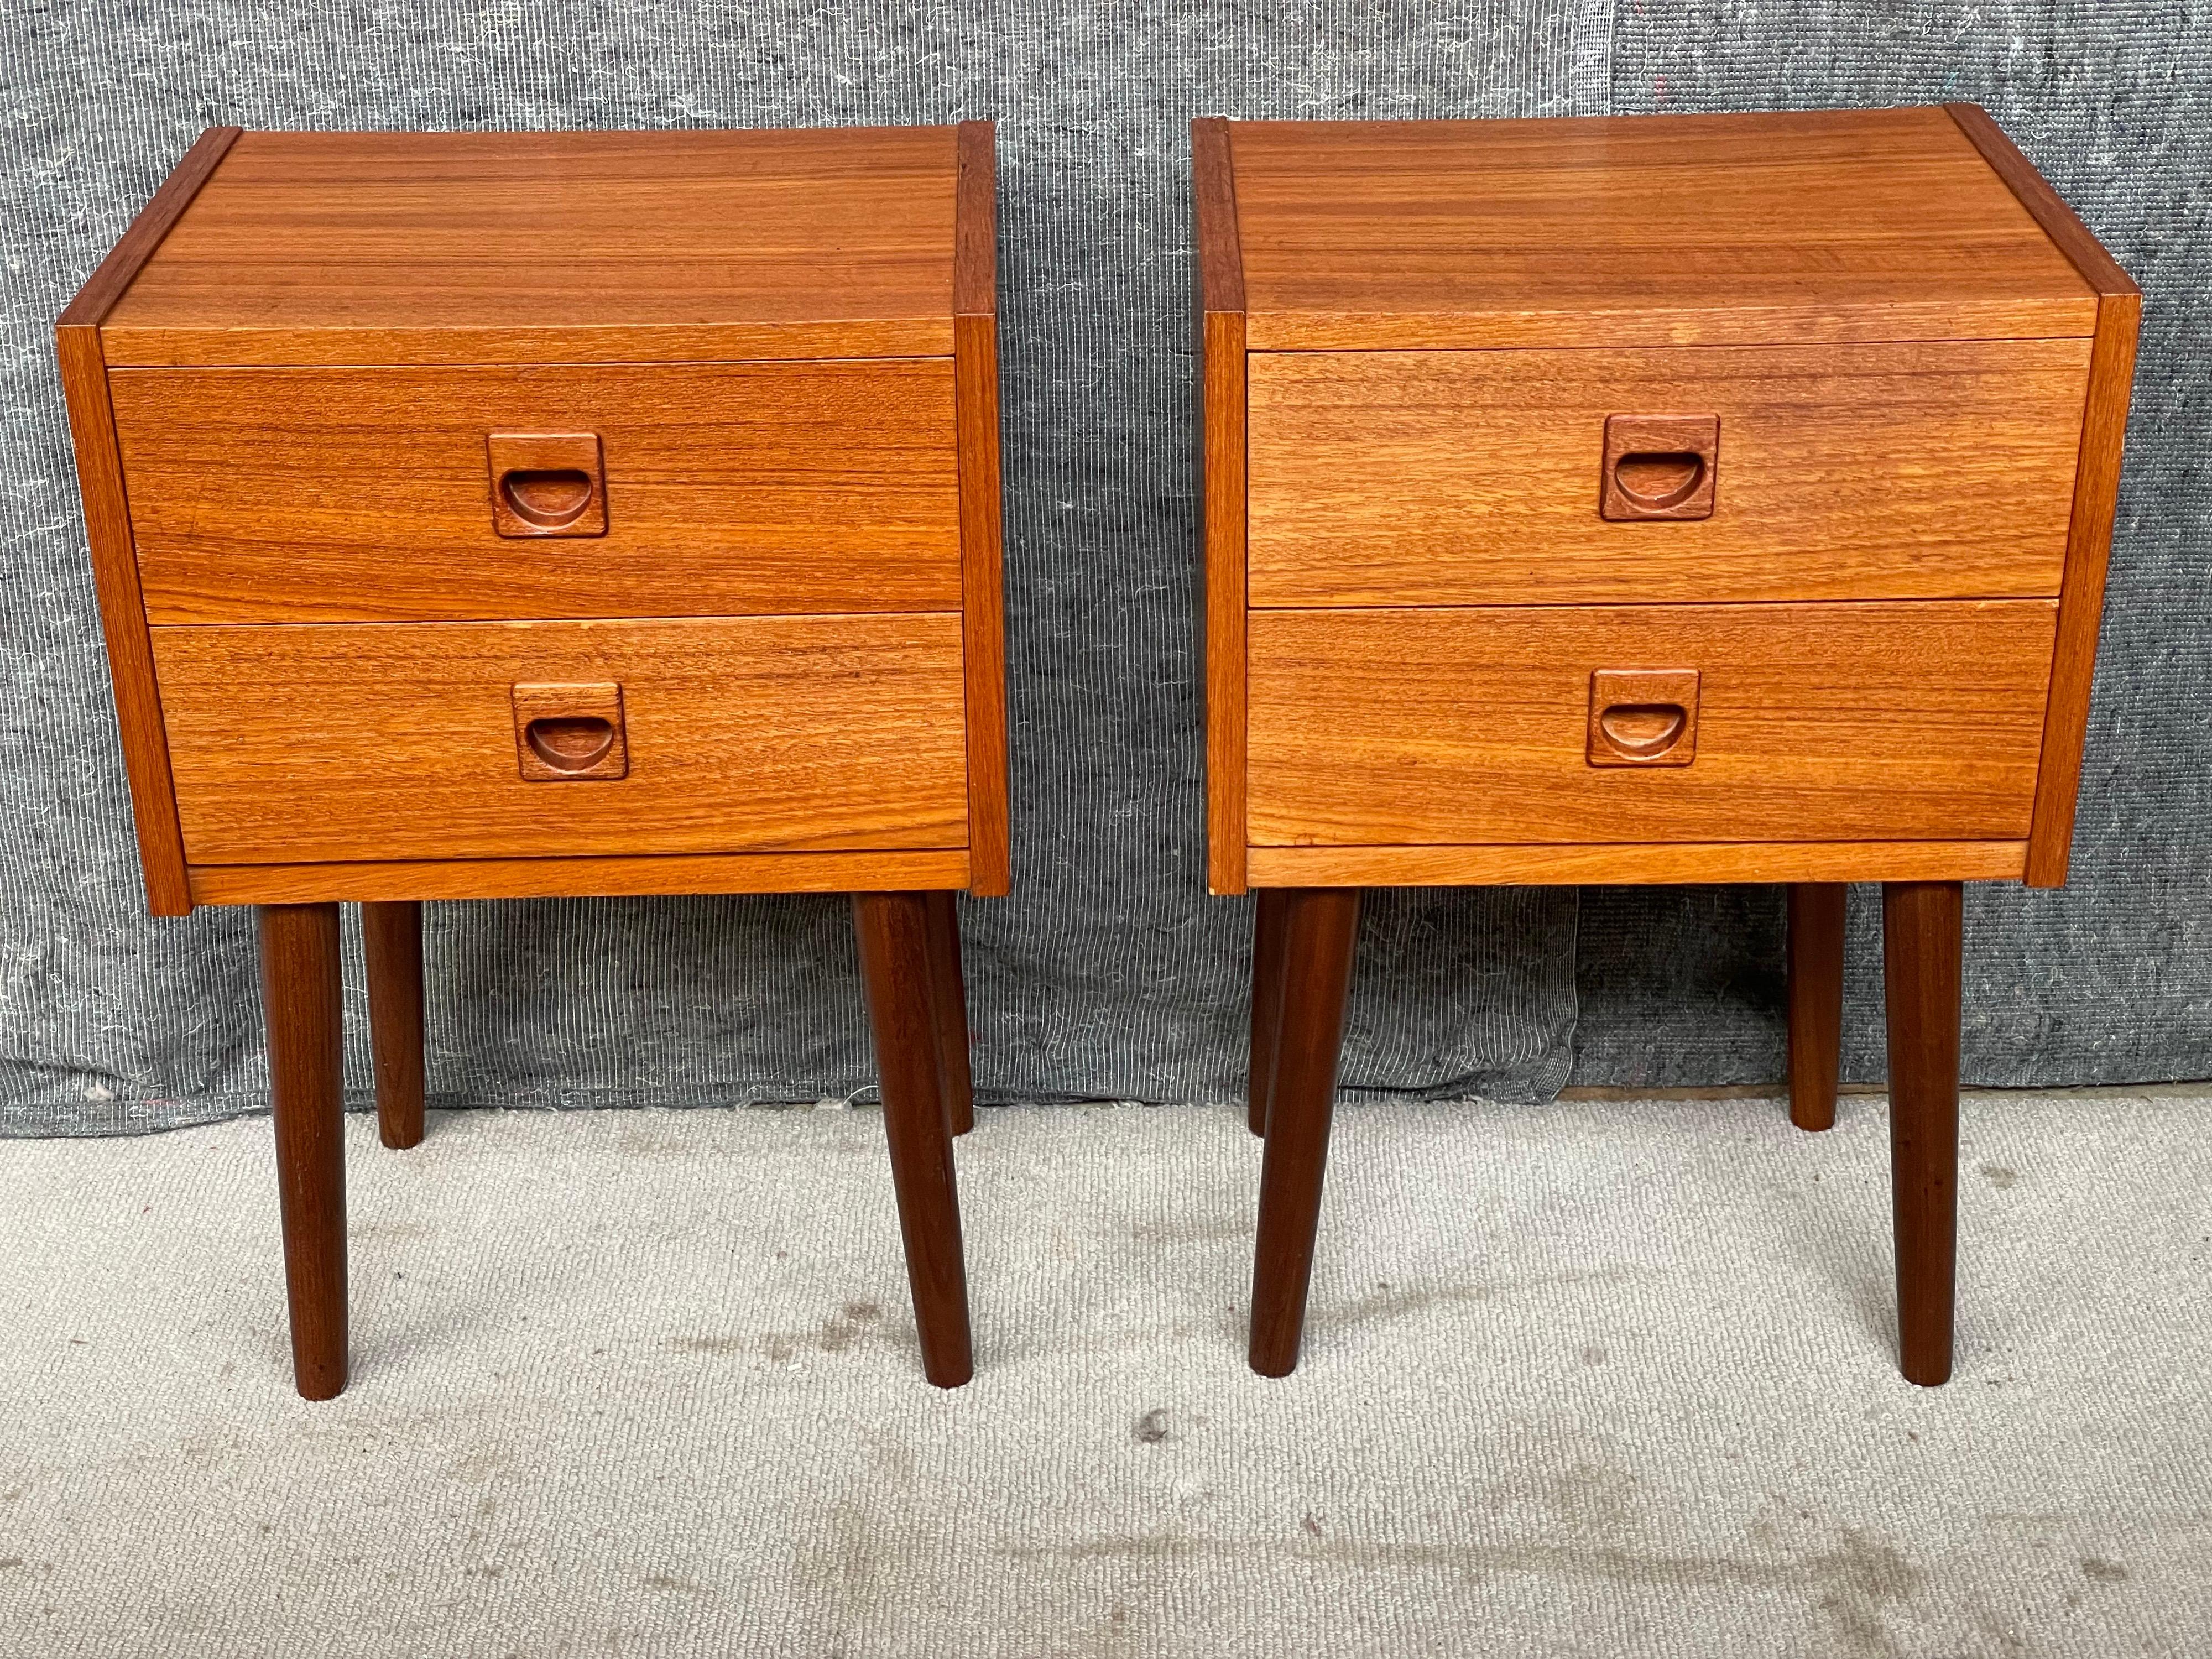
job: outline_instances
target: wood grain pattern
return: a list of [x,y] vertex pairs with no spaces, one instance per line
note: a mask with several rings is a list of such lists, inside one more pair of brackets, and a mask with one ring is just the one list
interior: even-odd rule
[[57,357],[70,423],[88,544],[149,910],[155,915],[183,915],[191,907],[162,721],[99,325],[193,199],[240,133],[237,128],[210,129],[193,144],[64,312],[57,325]]
[[2053,662],[2051,687],[2027,879],[2029,886],[2059,887],[2066,878],[2081,774],[2140,323],[2140,296],[2128,294],[2108,295],[2103,302],[2092,369]]
[[2090,289],[2099,295],[2140,295],[2139,287],[1984,110],[1971,102],[1948,102],[1943,108],[1965,137]]
[[1809,1131],[1825,1131],[1833,1127],[1838,1089],[1845,951],[1846,885],[1834,882],[1796,882],[1790,884],[1787,902],[1787,1058],[1790,1115],[1796,1127]]
[[[1254,606],[1703,601],[2050,595],[2059,592],[2090,353],[2088,341],[2070,339],[1682,349],[1264,354],[1249,357],[1250,596]],[[1607,416],[1674,411],[1719,416],[1717,495],[1710,517],[1690,522],[1613,522],[1598,512]]]
[[969,830],[972,890],[980,896],[1006,896],[1011,889],[1011,839],[1006,702],[1006,629],[1003,598],[1002,496],[996,305],[995,128],[990,121],[968,121],[958,127],[958,198],[955,265],[954,362],[969,781]]
[[955,130],[939,128],[558,133],[247,133],[238,138],[218,173],[110,314],[111,362],[132,364],[578,362],[950,355],[956,185]]
[[[930,615],[464,624],[157,629],[154,636],[186,851],[195,864],[963,847],[966,795],[958,617]],[[625,778],[547,784],[523,781],[517,769],[511,689],[518,682],[613,682],[621,685],[629,764]]]
[[409,902],[363,903],[361,917],[371,1036],[372,1059],[381,1142],[387,1148],[404,1150],[420,1145],[424,1134],[425,1080],[423,966],[421,902]]
[[[2056,605],[2047,600],[1852,605],[1481,608],[1352,611],[1255,611],[1251,620],[1250,815],[1255,845],[1587,842],[1596,826],[1621,841],[2020,839],[2028,830]],[[1585,761],[1589,676],[1600,667],[1695,667],[1700,675],[1697,760],[1686,768],[1592,768]]]
[[343,1014],[338,921],[335,904],[267,905],[258,913],[260,973],[273,1110],[281,1218],[295,1386],[301,1397],[316,1401],[334,1397],[343,1389],[348,1376],[349,1319],[342,1085]]
[[184,916],[191,908],[168,748],[131,531],[130,508],[116,442],[98,329],[80,324],[57,329],[58,358],[70,424],[91,561],[149,908],[155,916]]
[[209,180],[241,133],[240,127],[219,126],[204,131],[77,293],[58,320],[58,327],[97,326],[107,319],[114,306],[131,286]]
[[1984,112],[1972,104],[1947,106],[1962,131],[2099,297],[2089,390],[2082,430],[2043,753],[2026,880],[2033,887],[2062,886],[2068,867],[2140,321],[2142,295],[2136,284]]
[[1357,890],[1300,890],[1286,896],[1282,993],[1268,1101],[1267,1122],[1255,1252],[1248,1362],[1261,1376],[1286,1376],[1297,1365],[1314,1255],[1350,984],[1354,966],[1361,895]]
[[1208,887],[1218,895],[1245,891],[1246,800],[1247,415],[1244,288],[1228,122],[1206,117],[1192,124],[1194,229],[1192,248],[1199,486],[1202,529],[1198,610],[1206,738]]
[[2094,296],[1942,108],[1765,114],[1442,122],[1238,122],[1230,128],[1254,350],[1372,349],[1431,347],[1752,343],[1824,340],[2087,336],[2094,318]]
[[969,886],[969,857],[964,848],[902,851],[532,858],[195,866],[189,872],[192,900],[200,904],[657,896],[663,895],[952,890]]
[[[904,363],[117,371],[111,378],[149,612],[155,623],[466,619],[959,609],[962,600],[953,363],[942,360]],[[574,542],[514,541],[496,534],[490,514],[485,439],[492,431],[596,431],[604,443],[609,527],[605,536]]]
[[1864,842],[1608,843],[1426,846],[1255,847],[1249,852],[1250,881],[1261,890],[1321,885],[1394,886],[1746,884],[1750,883],[2020,879],[2027,847],[2025,840]]
[[950,1118],[945,1106],[932,988],[925,896],[910,892],[863,892],[853,896],[855,930],[880,1084],[900,1224],[925,1374],[940,1388],[959,1387],[972,1377],[972,1347]]
[[957,902],[953,892],[933,890],[923,894],[927,915],[929,989],[941,1091],[949,1128],[955,1136],[965,1134],[974,1127],[974,1097],[969,1030],[964,986]]
[[1255,895],[1248,1076],[1248,1127],[1252,1133],[1264,1137],[1267,1132],[1280,1034],[1286,971],[1285,946],[1290,911],[1290,894],[1283,889],[1263,889]]
[[1884,976],[1887,1028],[1893,1212],[1900,1369],[1907,1379],[1923,1387],[1941,1386],[1952,1375],[1956,1273],[1957,1167],[1962,972],[1962,894],[1955,882],[1895,882],[1885,884],[1883,897]]

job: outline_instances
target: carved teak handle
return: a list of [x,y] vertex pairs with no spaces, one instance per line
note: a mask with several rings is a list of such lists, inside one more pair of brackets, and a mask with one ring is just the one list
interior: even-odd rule
[[1719,422],[1717,416],[1608,416],[1605,427],[1601,491],[1601,516],[1612,520],[1681,520],[1709,518],[1714,511],[1718,466]]
[[1700,674],[1696,670],[1600,670],[1592,672],[1586,758],[1589,765],[1600,767],[1688,766],[1694,761]]
[[628,772],[627,743],[621,684],[617,683],[516,684],[511,690],[519,773],[525,781],[548,781],[622,779]]
[[607,523],[602,446],[596,434],[494,434],[486,438],[493,525],[502,538],[599,536],[606,533]]

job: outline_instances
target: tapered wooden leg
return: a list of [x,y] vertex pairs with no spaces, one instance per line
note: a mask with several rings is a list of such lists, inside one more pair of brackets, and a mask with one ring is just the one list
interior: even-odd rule
[[302,1396],[314,1401],[332,1398],[344,1388],[349,1361],[341,1073],[343,1030],[337,909],[335,903],[260,906],[258,915],[263,994],[273,1101],[280,1200],[296,1387]]
[[1267,1130],[1255,1265],[1249,1361],[1255,1372],[1273,1376],[1287,1376],[1297,1364],[1313,1258],[1349,985],[1352,970],[1360,895],[1357,889],[1307,889],[1285,890],[1285,969]]
[[974,1123],[969,1037],[964,994],[957,910],[954,893],[932,890],[925,895],[928,923],[929,983],[942,1093],[951,1133],[957,1135],[967,1133]]
[[416,902],[364,902],[362,916],[373,1059],[381,1141],[388,1148],[404,1149],[419,1146],[424,1133],[423,990],[421,903]]
[[1838,1076],[1846,887],[1843,884],[1798,883],[1788,889],[1788,1043],[1790,1117],[1802,1130],[1822,1131],[1833,1126]]
[[1273,1080],[1280,1025],[1285,972],[1285,933],[1291,895],[1284,889],[1262,889],[1256,895],[1253,957],[1249,1054],[1248,1073],[1248,1123],[1252,1133],[1264,1136],[1267,1131],[1268,1103]]
[[1955,1284],[1956,1193],[1961,996],[1962,890],[1958,882],[1889,883],[1884,889],[1884,931],[1894,1218],[1901,1368],[1907,1379],[1923,1386],[1941,1385],[1951,1376]]
[[853,900],[861,968],[876,1048],[896,1194],[926,1376],[939,1387],[958,1387],[972,1376],[971,1341],[950,1126],[940,1084],[939,1029],[931,987],[928,902],[924,893],[855,893]]

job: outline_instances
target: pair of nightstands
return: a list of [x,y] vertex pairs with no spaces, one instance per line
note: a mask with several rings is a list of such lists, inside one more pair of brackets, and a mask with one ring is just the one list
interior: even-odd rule
[[[925,1369],[950,1385],[971,1369],[951,1136],[972,1121],[954,890],[1008,890],[991,127],[852,132],[206,136],[63,317],[59,344],[149,896],[156,914],[252,902],[260,919],[296,1369],[304,1394],[337,1393],[346,1368],[337,902],[363,902],[380,1105],[388,1145],[421,1138],[422,899],[846,890],[854,903]],[[2135,289],[1978,110],[1835,115],[1441,124],[1196,124],[1194,142],[1203,418],[1210,875],[1216,892],[1256,890],[1252,1123],[1267,1134],[1253,1317],[1253,1364],[1279,1374],[1296,1362],[1361,888],[1458,883],[1736,880],[1792,883],[1792,1072],[1799,1121],[1815,1127],[1833,1101],[1844,881],[1886,881],[1905,1372],[1929,1382],[1948,1371],[1962,879],[2063,878],[2134,341]]]

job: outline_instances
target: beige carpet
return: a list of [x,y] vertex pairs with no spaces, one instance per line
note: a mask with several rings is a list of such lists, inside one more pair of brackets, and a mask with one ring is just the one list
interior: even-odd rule
[[2212,1653],[2212,1320],[2207,1320],[2212,1099],[1978,1097],[1967,1106],[1960,1367],[1946,1390],[1913,1389],[1893,1369],[1881,1103],[1852,1098],[1832,1135],[1798,1134],[1770,1102],[1565,1103],[1542,1109],[1346,1107],[1341,1113],[1305,1367],[1277,1382],[1243,1368],[1241,1329],[1259,1148],[1225,1109],[994,1110],[960,1146],[979,1345],[977,1381],[949,1395],[923,1383],[913,1351],[878,1115],[866,1111],[453,1115],[406,1155],[350,1127],[356,1380],[339,1401],[308,1406],[288,1385],[267,1121],[125,1141],[0,1143],[0,1652],[9,1656],[1125,1655],[2116,1656]]

